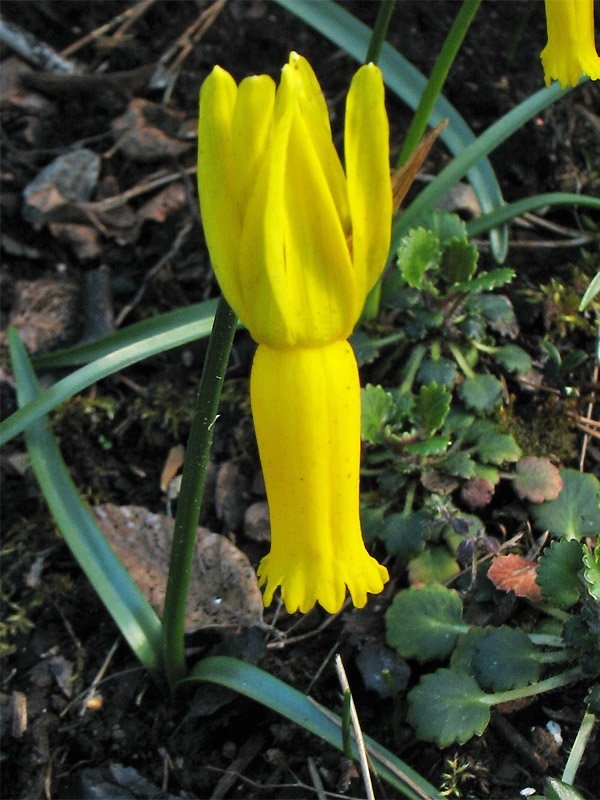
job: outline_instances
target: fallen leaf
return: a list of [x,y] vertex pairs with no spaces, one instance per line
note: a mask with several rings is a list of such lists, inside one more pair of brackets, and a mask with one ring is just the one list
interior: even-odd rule
[[130,103],[125,113],[113,121],[112,130],[118,138],[112,152],[119,151],[132,160],[141,163],[150,163],[168,158],[177,158],[194,146],[194,142],[182,142],[170,136],[167,129],[176,129],[180,123],[180,116],[162,107],[139,98],[135,98]]
[[161,474],[160,483],[161,492],[166,493],[171,482],[177,473],[179,469],[183,466],[185,454],[185,447],[179,444],[170,449]]
[[393,206],[394,213],[398,208],[408,191],[434,143],[445,127],[448,121],[447,119],[441,122],[435,129],[429,131],[423,136],[413,152],[402,166],[392,174]]
[[[203,628],[262,624],[263,603],[255,572],[246,556],[224,537],[199,526],[190,580],[185,619],[185,632],[190,633]],[[98,525],[135,582],[158,614],[162,617],[167,581],[168,567],[175,520],[165,515],[151,513],[145,507],[104,504],[92,509]]]
[[466,482],[461,488],[461,497],[466,504],[471,508],[480,508],[486,506],[491,500],[494,493],[494,487],[487,479],[476,477]]
[[68,243],[78,259],[82,261],[89,260],[97,257],[102,252],[102,246],[99,240],[98,232],[92,226],[78,223],[60,222],[50,222],[49,227],[50,233],[58,240]]
[[169,215],[178,211],[185,207],[187,201],[184,188],[181,183],[172,183],[152,198],[139,209],[137,213],[137,217],[139,221],[150,220],[158,222],[164,222]]
[[80,289],[74,282],[67,280],[40,279],[32,281],[18,281],[15,285],[15,301],[10,313],[10,323],[16,327],[28,350],[32,354],[43,352],[71,343],[76,338],[80,328]]
[[522,556],[515,554],[495,557],[488,571],[487,575],[497,588],[506,592],[513,591],[517,596],[536,601],[541,600],[541,593],[540,588],[536,582],[537,570],[537,564],[528,560]]

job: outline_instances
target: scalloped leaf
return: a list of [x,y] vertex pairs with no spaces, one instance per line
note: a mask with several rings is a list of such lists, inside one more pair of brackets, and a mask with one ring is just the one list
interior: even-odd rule
[[505,462],[516,462],[520,457],[522,451],[511,434],[495,432],[493,434],[480,437],[477,442],[476,447],[476,452],[482,462],[500,465]]
[[537,503],[555,499],[561,490],[563,483],[559,470],[545,457],[528,456],[519,460],[516,465],[513,486],[518,496]]
[[447,212],[434,211],[424,216],[423,222],[428,229],[438,236],[441,248],[451,241],[457,239],[467,241],[467,235],[466,224],[458,215]]
[[357,331],[350,336],[349,340],[355,355],[359,367],[372,363],[378,357],[381,346],[378,340],[372,339],[363,331]]
[[453,284],[470,280],[476,271],[479,254],[476,246],[463,239],[452,239],[443,249],[440,269],[447,281]]
[[419,555],[411,559],[408,565],[408,575],[410,584],[415,587],[425,584],[431,584],[435,582],[444,583],[461,571],[453,555],[444,546],[429,546]]
[[458,451],[453,453],[449,453],[444,460],[443,464],[443,468],[446,473],[466,479],[471,478],[474,474],[474,462],[467,452]]
[[472,663],[476,653],[478,644],[487,632],[485,628],[473,628],[459,638],[458,642],[452,653],[449,666],[454,670],[463,672],[475,677],[474,669]]
[[512,303],[506,295],[492,294],[473,295],[468,304],[468,306],[478,310],[487,319],[491,322],[509,322],[515,318],[515,314]]
[[485,636],[478,642],[472,664],[478,681],[481,686],[498,691],[503,691],[514,688],[521,688],[539,679],[541,665],[536,649],[526,634],[519,629],[502,626],[487,631]]
[[511,281],[515,275],[514,269],[509,268],[498,268],[488,272],[481,272],[478,276],[460,284],[458,288],[461,292],[466,292],[468,293],[481,290],[484,291],[490,291],[495,288]]
[[388,553],[408,559],[423,551],[426,531],[426,519],[422,512],[418,511],[406,514],[394,513],[385,518],[383,525],[383,537]]
[[430,674],[424,675],[418,684],[408,694],[408,708],[407,721],[413,726],[419,739],[430,742],[434,742],[440,747],[445,747],[455,742],[463,744],[474,735],[481,735],[489,723],[490,717],[490,707],[485,694],[471,676],[463,672],[441,668]]
[[393,417],[396,407],[392,394],[379,385],[375,386],[368,384],[361,391],[361,425],[362,437],[371,444],[378,444],[384,442],[384,428],[386,424]]
[[397,264],[404,279],[408,285],[414,288],[422,288],[425,274],[427,270],[438,269],[441,258],[440,242],[435,233],[420,227],[410,231],[402,240],[397,252]]
[[600,512],[597,494],[600,490],[600,481],[590,473],[581,473],[574,469],[562,469],[559,474],[563,481],[563,486],[557,498],[530,507],[537,528],[550,531],[553,535],[570,539],[579,539],[585,536],[600,534]]
[[553,542],[545,551],[538,564],[537,582],[543,595],[552,603],[568,609],[579,600],[579,588],[578,574],[583,566],[581,545],[575,540],[562,539]]
[[582,545],[583,553],[582,559],[584,566],[584,577],[589,593],[600,603],[600,545],[597,545],[593,553],[586,543]]
[[497,379],[490,375],[482,374],[467,378],[459,385],[459,393],[463,401],[467,407],[478,412],[491,411],[500,404],[502,396],[502,385]]
[[541,593],[540,588],[536,582],[537,570],[537,564],[528,560],[522,556],[514,554],[495,557],[487,573],[488,577],[498,589],[508,592],[513,591],[517,596],[524,597],[533,601],[541,600]]
[[442,426],[450,408],[451,396],[445,386],[441,386],[434,382],[426,386],[422,386],[419,394],[416,399],[415,408],[419,415],[427,432],[430,433],[437,430]]
[[459,374],[454,361],[443,357],[436,359],[428,359],[422,362],[417,375],[418,380],[423,384],[437,383],[451,389],[454,385],[457,379]]
[[427,456],[442,453],[446,450],[450,442],[450,437],[444,434],[440,434],[423,440],[423,441],[409,443],[404,446],[404,451],[409,454]]
[[415,658],[421,663],[431,660],[444,658],[452,651],[460,634],[466,632],[467,627],[462,620],[462,602],[457,592],[437,584],[430,584],[420,589],[412,588],[400,591],[395,597],[386,614],[386,638],[389,645],[394,648],[405,658]]
[[522,373],[528,372],[532,367],[532,359],[526,351],[517,345],[511,344],[506,344],[499,349],[494,355],[494,359],[507,370],[511,372]]

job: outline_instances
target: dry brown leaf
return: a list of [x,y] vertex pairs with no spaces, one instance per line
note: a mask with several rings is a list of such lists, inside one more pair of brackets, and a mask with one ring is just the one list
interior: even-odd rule
[[487,575],[497,588],[507,592],[512,591],[518,596],[537,601],[541,599],[541,593],[540,588],[536,582],[537,564],[526,559],[522,556],[515,554],[511,554],[503,556],[497,556],[493,561],[488,571]]
[[180,444],[170,449],[161,474],[160,483],[160,487],[162,492],[166,493],[172,480],[180,469],[184,462],[185,452],[185,447]]
[[[203,628],[262,624],[263,603],[254,570],[245,555],[223,536],[200,527],[191,572],[185,619],[185,632],[190,633]],[[151,513],[145,507],[104,504],[92,509],[98,525],[135,582],[158,614],[162,616],[167,582],[168,566],[175,520],[165,515]]]
[[185,207],[187,201],[184,186],[180,183],[172,183],[153,197],[138,210],[137,217],[140,221],[151,220],[158,222],[164,222],[169,215]]
[[150,163],[168,158],[177,158],[194,146],[194,142],[181,142],[169,135],[171,131],[175,132],[181,121],[178,115],[158,105],[136,97],[130,103],[125,113],[113,121],[112,128],[115,134],[119,137],[112,152],[119,150],[134,161],[142,163]]
[[66,280],[40,279],[31,281],[18,281],[15,285],[15,300],[10,313],[10,321],[17,329],[29,352],[33,354],[47,351],[73,342],[80,330],[80,289],[73,281]]
[[393,211],[396,212],[402,202],[434,143],[445,127],[448,121],[446,118],[434,129],[427,132],[421,139],[418,145],[405,163],[397,170],[392,174],[393,206]]

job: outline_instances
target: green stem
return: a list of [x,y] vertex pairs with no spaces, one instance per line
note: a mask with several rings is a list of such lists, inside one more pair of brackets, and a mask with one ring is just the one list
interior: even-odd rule
[[562,780],[565,784],[572,785],[582,757],[596,720],[595,715],[591,712],[587,711],[584,716],[564,769]]
[[461,350],[456,343],[452,342],[448,342],[447,344],[455,359],[464,373],[469,379],[475,377],[475,374],[467,362]]
[[184,625],[186,601],[208,459],[223,381],[237,323],[237,318],[222,296],[218,304],[203,369],[187,447],[171,552],[163,619],[163,655],[166,674],[171,688],[185,676]]
[[574,650],[563,650],[559,651],[555,651],[551,652],[549,651],[538,653],[536,657],[539,662],[544,664],[566,662],[575,660],[576,654]]
[[365,59],[365,63],[377,63],[380,55],[381,49],[386,37],[387,31],[396,0],[381,0],[375,24],[371,35],[367,52]]
[[401,167],[413,152],[423,135],[432,112],[450,68],[472,20],[482,0],[463,0],[462,5],[446,38],[415,112],[410,126],[405,138],[397,164],[397,168]]
[[541,681],[521,688],[483,695],[480,701],[490,705],[494,705],[537,695],[575,682],[581,678],[582,674],[579,668],[574,669],[564,672]]
[[565,646],[563,638],[559,636],[548,634],[543,634],[527,633],[528,637],[532,643],[541,646],[547,646],[560,648]]
[[402,382],[398,390],[400,395],[410,392],[415,377],[427,350],[426,346],[422,344],[418,344],[413,349],[410,355],[409,360],[405,368]]

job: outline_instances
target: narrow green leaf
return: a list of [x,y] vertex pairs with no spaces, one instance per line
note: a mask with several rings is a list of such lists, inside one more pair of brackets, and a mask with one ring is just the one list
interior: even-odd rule
[[[194,666],[190,674],[181,684],[202,681],[206,681],[225,686],[250,698],[292,721],[342,751],[342,737],[340,717],[277,678],[255,666],[227,656],[213,656],[204,659]],[[372,763],[379,777],[403,793],[410,800],[442,800],[436,789],[410,767],[368,736],[364,736],[365,744]],[[352,744],[354,759],[358,756],[353,740]]]
[[466,228],[470,238],[474,237],[491,229],[498,225],[506,223],[518,216],[545,206],[564,205],[569,205],[594,208],[600,210],[600,199],[595,197],[570,193],[546,193],[527,197],[485,214],[467,223]]
[[[143,665],[157,677],[161,668],[161,624],[156,614],[112,550],[95,522],[87,506],[81,499],[65,465],[55,440],[47,425],[47,420],[41,418],[33,422],[26,432],[25,437],[31,464],[45,499],[66,542],[123,635]],[[30,402],[40,391],[38,382],[23,344],[14,328],[10,328],[8,336],[11,360],[17,386],[19,404]]]
[[[0,426],[0,445],[4,445],[9,440],[20,433],[30,424],[53,409],[66,399],[102,379],[142,360],[198,339],[209,334],[213,319],[208,312],[204,318],[180,323],[180,317],[171,316],[169,323],[160,333],[152,333],[143,328],[145,334],[141,338],[134,332],[131,343],[109,352],[59,381],[48,389],[42,392],[3,422]],[[99,347],[104,353],[109,345],[99,343]],[[83,352],[86,358],[90,351],[87,350]],[[79,350],[78,358],[84,358]],[[110,340],[114,344],[115,338]]]
[[441,428],[448,413],[451,401],[451,393],[443,386],[439,386],[435,383],[431,383],[426,386],[422,386],[415,402],[415,406],[418,413],[427,432],[431,433]]
[[150,337],[161,334],[176,333],[182,326],[195,325],[197,334],[193,339],[200,339],[210,334],[218,301],[214,299],[195,304],[151,317],[129,325],[92,341],[65,348],[31,358],[36,369],[65,367],[85,364],[110,354],[126,346],[143,343]]

